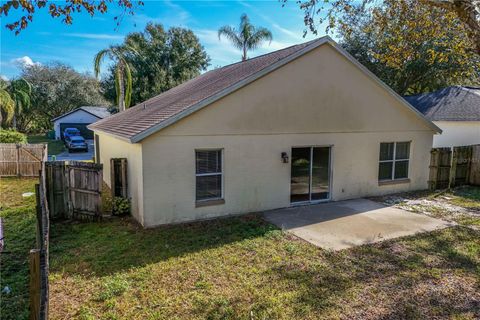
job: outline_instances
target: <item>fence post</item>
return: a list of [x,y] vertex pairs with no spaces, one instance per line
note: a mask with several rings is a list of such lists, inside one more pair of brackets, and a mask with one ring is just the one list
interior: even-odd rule
[[36,237],[37,243],[37,248],[42,248],[42,244],[40,235],[43,229],[42,228],[42,220],[41,215],[42,215],[40,202],[41,204],[40,193],[40,186],[39,184],[35,184],[35,188],[36,206],[37,229]]
[[429,186],[430,190],[436,190],[437,186],[438,172],[438,155],[439,153],[437,149],[432,149],[431,152],[430,164],[429,169],[430,167],[429,178]]
[[16,146],[16,174],[19,178],[20,176],[20,146],[18,143]]
[[41,289],[40,270],[40,249],[31,249],[29,255],[30,280],[30,293],[29,297],[30,301],[30,315],[29,320],[35,320],[40,319],[40,293]]
[[455,184],[456,172],[457,164],[458,152],[456,148],[454,147],[450,148],[452,149],[451,163],[449,175],[448,189],[451,189]]

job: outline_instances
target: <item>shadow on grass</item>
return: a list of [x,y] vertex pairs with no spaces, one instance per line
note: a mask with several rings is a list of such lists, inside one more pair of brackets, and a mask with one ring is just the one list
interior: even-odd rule
[[240,217],[220,219],[194,223],[160,227],[153,229],[144,229],[127,218],[97,223],[54,223],[51,227],[50,250],[51,263],[50,268],[52,272],[59,271],[82,274],[94,274],[98,276],[110,275],[134,267],[139,267],[192,253],[247,239],[261,237],[277,228],[265,222],[259,217],[254,214]]
[[270,270],[280,282],[294,279],[298,287],[302,288],[294,306],[299,309],[315,309],[327,314],[333,313],[335,318],[340,314],[353,319],[402,319],[449,318],[456,316],[467,319],[480,318],[480,294],[478,290],[478,282],[464,279],[479,279],[480,261],[478,255],[480,248],[479,234],[467,228],[458,227],[385,242],[373,245],[367,245],[339,252],[329,253],[323,252],[321,268],[317,265],[292,267],[288,264]]

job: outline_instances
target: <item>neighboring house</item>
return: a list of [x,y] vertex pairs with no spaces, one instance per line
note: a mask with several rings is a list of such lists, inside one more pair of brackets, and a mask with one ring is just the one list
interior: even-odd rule
[[425,117],[433,122],[443,130],[442,134],[434,136],[433,147],[444,147],[463,146],[476,144],[480,144],[480,88],[455,86],[452,86],[430,93],[408,96],[404,97],[408,102],[424,114]]
[[[132,202],[132,215],[145,227],[314,203],[427,188],[430,153],[433,135],[441,130],[396,94],[328,37],[315,40],[210,71],[125,111],[88,126],[96,133],[97,157],[104,165],[104,172],[110,172],[110,158],[127,158],[129,196]],[[106,184],[111,185],[110,176],[105,173]]]
[[87,128],[88,125],[110,116],[110,112],[105,107],[93,106],[82,106],[53,119],[51,120],[54,124],[55,138],[58,139],[62,139],[65,128],[78,128],[86,139],[93,139],[93,132]]

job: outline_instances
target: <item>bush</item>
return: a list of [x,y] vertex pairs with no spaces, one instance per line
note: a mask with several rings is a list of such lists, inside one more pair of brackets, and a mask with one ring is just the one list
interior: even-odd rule
[[130,200],[126,198],[120,197],[115,197],[112,202],[112,214],[115,215],[126,215],[130,214]]
[[27,143],[27,136],[24,134],[14,130],[6,130],[0,129],[0,143]]

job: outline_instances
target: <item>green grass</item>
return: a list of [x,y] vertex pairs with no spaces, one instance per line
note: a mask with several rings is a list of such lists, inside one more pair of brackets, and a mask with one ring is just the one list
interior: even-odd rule
[[31,135],[33,136],[28,136],[27,139],[28,143],[47,143],[48,145],[48,155],[56,155],[66,150],[63,141],[60,140],[50,139],[43,135]]
[[4,251],[1,255],[0,259],[0,290],[7,286],[11,289],[11,293],[7,294],[2,292],[0,300],[0,314],[1,319],[28,319],[28,284],[29,278],[28,255],[29,251],[35,247],[36,235],[35,202],[35,195],[27,198],[22,197],[22,193],[27,192],[34,192],[34,186],[38,179],[0,178],[0,216],[3,220],[4,230]]
[[[51,229],[50,254],[50,319],[329,319],[333,318],[388,319],[417,319],[434,318],[475,319],[479,317],[480,286],[480,233],[468,228],[458,227],[336,252],[325,251],[279,230],[256,215],[247,216],[145,230],[128,218],[116,219],[94,223],[53,223]],[[13,220],[20,224],[34,224],[25,214],[25,221]],[[16,318],[20,311],[9,308],[11,318]],[[19,180],[9,179],[8,183],[15,185]]]

